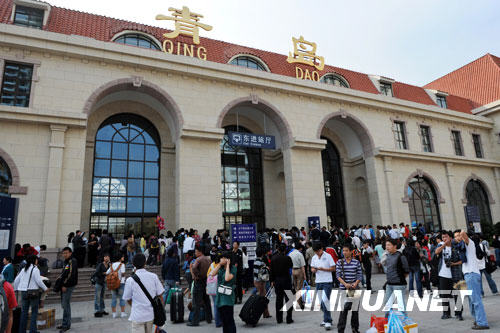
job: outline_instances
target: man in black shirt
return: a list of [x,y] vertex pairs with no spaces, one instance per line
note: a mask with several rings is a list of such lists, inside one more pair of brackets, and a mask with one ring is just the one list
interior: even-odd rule
[[237,269],[236,283],[235,296],[235,303],[237,304],[241,304],[242,302],[242,297],[243,293],[242,290],[243,268],[243,254],[241,250],[239,248],[239,243],[240,242],[237,241],[233,242],[233,246],[231,262],[234,263],[234,264]]
[[64,259],[65,259],[62,273],[60,278],[62,279],[61,298],[61,304],[63,311],[63,316],[62,325],[57,327],[61,333],[65,332],[69,330],[71,326],[71,306],[70,308],[71,296],[73,291],[78,282],[78,264],[76,260],[72,256],[72,252],[71,248],[65,247],[62,252]]
[[[295,293],[292,287],[292,283],[290,271],[294,266],[290,257],[286,255],[286,244],[280,244],[278,248],[278,253],[272,257],[270,267],[270,282],[274,285],[276,296],[276,316],[278,324],[283,322],[283,313],[281,310],[283,307],[283,302],[288,302],[288,298],[285,293],[285,290],[291,290],[294,295]],[[289,324],[293,323],[292,314],[293,307],[291,307],[287,312],[286,322]]]

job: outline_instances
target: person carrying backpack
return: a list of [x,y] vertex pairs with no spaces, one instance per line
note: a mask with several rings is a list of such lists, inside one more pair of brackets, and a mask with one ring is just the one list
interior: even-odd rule
[[111,304],[112,310],[112,314],[113,318],[117,318],[116,307],[119,298],[121,310],[121,318],[126,318],[127,314],[125,311],[125,301],[123,298],[123,294],[125,283],[125,274],[126,270],[125,263],[125,258],[123,254],[119,261],[112,263],[106,272],[106,283],[107,287],[112,293],[112,300]]

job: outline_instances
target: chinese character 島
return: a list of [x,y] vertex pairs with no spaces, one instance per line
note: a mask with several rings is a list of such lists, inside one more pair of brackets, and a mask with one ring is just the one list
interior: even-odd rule
[[294,45],[294,50],[293,55],[290,51],[287,60],[288,63],[300,63],[310,65],[315,67],[320,71],[324,69],[324,57],[316,55],[317,44],[313,42],[305,41],[302,35],[299,39],[292,37]]
[[183,35],[192,36],[194,44],[200,44],[199,35],[199,29],[200,27],[205,30],[208,31],[212,30],[212,26],[204,24],[199,22],[203,15],[195,13],[190,11],[188,7],[183,6],[182,10],[170,7],[168,10],[172,12],[172,16],[166,16],[160,14],[156,16],[156,20],[171,20],[175,21],[175,30],[169,33],[165,33],[164,36],[167,38],[175,38],[179,36],[179,34]]

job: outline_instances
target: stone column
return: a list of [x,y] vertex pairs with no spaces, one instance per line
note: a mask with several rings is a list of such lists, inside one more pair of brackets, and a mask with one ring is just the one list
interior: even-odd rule
[[393,174],[392,165],[392,157],[385,156],[383,157],[384,177],[387,194],[388,207],[390,220],[391,220],[393,224],[399,225],[398,216],[396,209],[397,201],[397,192],[394,188]]
[[367,178],[368,194],[370,202],[370,207],[372,215],[372,225],[387,225],[393,220],[388,217],[388,211],[391,211],[387,206],[388,202],[384,204],[384,200],[388,201],[385,196],[389,194],[383,193],[386,187],[382,181],[382,170],[381,165],[374,156],[365,157],[366,174]]
[[303,226],[307,228],[307,216],[319,216],[321,225],[325,226],[327,221],[324,188],[321,151],[325,146],[325,140],[300,140],[295,138],[288,148],[284,148],[283,155],[286,197],[286,206],[288,225],[289,228],[296,226],[299,228]]
[[181,227],[188,228],[197,228],[201,233],[208,228],[212,233],[223,227],[222,220],[221,187],[221,158],[220,145],[225,130],[216,128],[184,128],[176,144],[176,177],[175,182],[176,218],[175,225],[176,229]]
[[49,158],[44,211],[43,223],[42,244],[46,244],[48,248],[56,248],[58,225],[59,227],[59,213],[60,201],[61,181],[62,175],[65,134],[68,126],[54,125],[50,125],[51,137],[49,145]]
[[495,182],[497,191],[497,195],[500,201],[500,168],[496,167],[495,169],[494,167]]
[[[445,163],[445,167],[447,180],[448,189],[449,193],[450,205],[452,211],[452,215],[454,222],[454,229],[458,228],[458,215],[456,209],[454,193],[455,192],[453,188],[454,184],[453,163]],[[461,194],[461,192],[458,192],[459,197]]]

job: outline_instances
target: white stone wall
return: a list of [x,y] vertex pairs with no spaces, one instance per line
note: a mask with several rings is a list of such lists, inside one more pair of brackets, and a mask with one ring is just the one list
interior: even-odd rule
[[[406,179],[419,169],[434,178],[444,201],[439,207],[444,227],[451,228],[464,226],[462,195],[465,180],[473,174],[485,181],[495,202],[491,207],[494,222],[500,220],[500,167],[499,144],[493,124],[488,118],[464,114],[386,97],[240,68],[109,43],[98,42],[79,37],[59,36],[41,31],[30,37],[21,36],[22,28],[8,26],[0,37],[0,46],[10,44],[0,49],[0,58],[37,63],[37,71],[32,90],[32,108],[0,107],[0,147],[12,157],[19,170],[22,186],[28,186],[27,195],[17,195],[20,199],[18,241],[38,243],[45,239],[49,246],[64,246],[66,234],[71,231],[88,228],[90,205],[90,191],[94,136],[99,124],[110,115],[121,112],[136,112],[151,120],[162,135],[161,210],[169,228],[188,227],[214,230],[222,227],[220,179],[220,142],[224,126],[235,124],[235,114],[228,114],[221,120],[223,110],[233,101],[244,98],[249,102],[241,111],[240,123],[255,132],[263,132],[262,114],[267,113],[268,129],[279,138],[278,158],[263,159],[266,219],[269,227],[304,226],[308,216],[317,215],[326,221],[321,155],[324,142],[319,140],[320,126],[330,114],[342,112],[335,120],[347,127],[345,119],[359,119],[359,128],[366,127],[374,146],[366,150],[354,128],[348,129],[358,143],[339,132],[334,140],[344,161],[344,183],[348,219],[350,223],[390,224],[409,221],[408,203],[403,202]],[[138,86],[147,83],[167,93],[175,104],[167,105],[154,100],[157,96],[136,94],[132,84],[124,91],[89,104],[101,87],[131,77]],[[396,150],[391,124],[395,120],[406,121],[410,150]],[[418,124],[431,125],[435,153],[422,153]],[[465,157],[455,157],[450,135],[450,129],[461,130]],[[471,133],[481,134],[485,159],[475,159]],[[61,182],[54,188],[48,186],[47,175]],[[44,235],[44,220],[54,222],[56,227],[45,226],[52,234]],[[46,198],[47,193],[58,196],[57,205]],[[49,166],[56,166],[62,162],[61,170],[49,171]],[[52,126],[66,127],[55,134]]]

